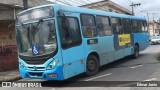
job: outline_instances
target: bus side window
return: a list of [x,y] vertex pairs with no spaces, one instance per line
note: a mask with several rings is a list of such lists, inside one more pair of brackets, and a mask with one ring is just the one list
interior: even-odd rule
[[142,32],[145,32],[145,22],[144,21],[140,21],[142,22]]
[[123,30],[122,21],[120,18],[111,18],[111,20],[113,31],[114,34],[123,34]]
[[146,21],[143,21],[145,30],[143,31],[147,32],[148,30],[148,26]]
[[136,20],[132,20],[132,28],[134,33],[139,32],[138,28],[138,24]]
[[108,17],[100,16],[96,16],[96,20],[97,28],[99,35],[100,36],[107,36],[112,35],[111,26],[110,25],[109,18]]
[[61,41],[61,45],[63,49],[64,49],[75,46],[81,44],[82,40],[79,26],[78,19],[74,17],[66,17],[65,20],[61,17],[58,18],[58,19],[60,36]]
[[82,26],[83,32],[84,37],[89,38],[97,36],[96,25],[95,24],[95,20],[93,15],[82,14],[81,17]]
[[131,23],[129,19],[122,19],[123,25],[123,29],[125,34],[133,33],[132,32]]
[[138,32],[142,32],[142,28],[143,24],[142,21],[138,20]]

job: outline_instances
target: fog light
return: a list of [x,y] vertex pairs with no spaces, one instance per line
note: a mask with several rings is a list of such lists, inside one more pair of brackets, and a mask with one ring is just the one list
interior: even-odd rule
[[19,66],[24,69],[26,69],[25,65],[21,62],[19,60]]
[[59,76],[55,73],[53,74],[48,74],[48,77],[57,77]]

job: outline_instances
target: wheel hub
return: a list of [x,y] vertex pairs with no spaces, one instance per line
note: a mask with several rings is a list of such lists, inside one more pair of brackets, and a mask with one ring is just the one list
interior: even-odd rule
[[96,68],[96,64],[95,64],[94,60],[89,60],[88,62],[88,66],[87,64],[89,70],[94,70]]

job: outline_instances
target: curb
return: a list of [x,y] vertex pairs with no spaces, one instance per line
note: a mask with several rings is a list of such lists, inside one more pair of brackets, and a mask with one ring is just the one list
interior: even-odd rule
[[12,82],[22,79],[22,77],[21,76],[17,76],[17,77],[4,80],[2,80],[0,81],[1,83],[4,82]]

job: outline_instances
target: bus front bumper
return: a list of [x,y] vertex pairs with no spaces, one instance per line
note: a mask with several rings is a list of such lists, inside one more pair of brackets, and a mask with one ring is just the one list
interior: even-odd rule
[[20,73],[23,79],[24,78],[29,78],[36,79],[51,80],[64,80],[62,71],[62,69],[63,71],[62,66],[57,66],[55,69],[51,70],[40,71],[32,70],[27,70],[20,67],[19,68]]

